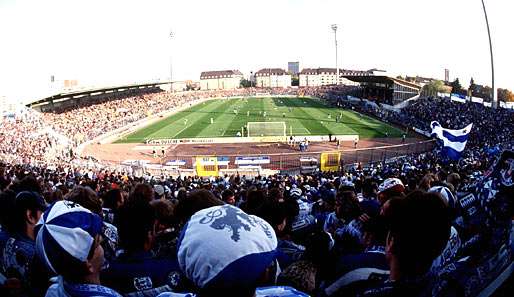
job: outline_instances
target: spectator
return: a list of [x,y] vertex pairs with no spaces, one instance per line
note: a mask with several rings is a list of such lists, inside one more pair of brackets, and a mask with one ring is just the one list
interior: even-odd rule
[[379,186],[378,191],[378,200],[382,206],[387,200],[388,200],[393,197],[402,197],[405,190],[403,183],[400,179],[396,178],[391,178],[387,179]]
[[375,296],[379,290],[382,296],[417,296],[431,290],[430,282],[435,279],[429,274],[431,265],[436,257],[440,255],[449,238],[451,226],[447,208],[439,195],[415,191],[406,196],[405,199],[399,199],[390,205],[390,215],[386,218],[389,223],[389,231],[386,242],[386,256],[390,269],[389,280],[378,284],[376,288],[365,289],[361,296]]
[[7,225],[7,229],[11,235],[5,244],[3,251],[3,270],[7,278],[17,278],[22,282],[24,292],[30,287],[29,279],[31,264],[35,251],[35,242],[36,234],[34,229],[42,214],[47,207],[42,197],[36,192],[23,191],[17,194],[14,203],[13,209]]
[[165,197],[165,191],[163,186],[161,185],[154,185],[155,199],[164,199]]
[[111,189],[104,194],[103,199],[103,210],[104,220],[112,224],[114,223],[119,209],[125,203],[125,199],[123,194],[120,189]]
[[156,219],[156,212],[148,202],[143,200],[131,200],[119,210],[119,218],[120,222],[119,227],[120,243],[123,250],[119,256],[114,260],[106,270],[102,271],[102,279],[104,282],[123,294],[142,294],[152,296],[156,296],[162,292],[176,290],[180,285],[181,275],[176,258],[156,258],[152,251],[154,247],[156,236],[156,227],[158,223]]
[[[235,296],[246,297],[272,295],[273,291],[268,288],[259,291],[258,286],[273,284],[277,269],[275,258],[275,250],[277,246],[277,240],[272,228],[267,222],[255,216],[248,215],[242,211],[230,205],[222,205],[201,210],[193,215],[189,221],[178,249],[179,264],[186,275],[198,288],[198,296]],[[253,263],[249,267],[248,263]]]
[[[95,192],[88,187],[76,186],[66,195],[65,199],[78,204],[103,218],[102,202]],[[113,225],[103,220],[102,225],[102,234],[103,240],[100,242],[104,251],[104,257],[107,261],[106,264],[112,261],[115,257],[118,246],[118,229]]]
[[104,261],[101,243],[101,229],[102,221],[100,217],[77,204],[69,201],[58,201],[47,211],[38,224],[37,241],[36,251],[38,256],[46,265],[49,270],[60,276],[57,282],[49,287],[46,296],[50,297],[59,296],[99,296],[120,297],[122,296],[110,288],[102,286],[100,282],[100,271]]
[[235,197],[234,192],[229,189],[227,189],[222,192],[222,200],[227,204],[235,205]]

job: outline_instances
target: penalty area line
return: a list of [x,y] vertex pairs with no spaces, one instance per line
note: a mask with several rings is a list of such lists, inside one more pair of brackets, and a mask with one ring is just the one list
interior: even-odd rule
[[185,130],[191,126],[187,126],[186,124],[186,126],[171,137],[172,138],[174,138]]

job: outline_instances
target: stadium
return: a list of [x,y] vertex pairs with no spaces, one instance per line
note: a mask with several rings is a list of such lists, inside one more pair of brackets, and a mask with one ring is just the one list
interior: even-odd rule
[[[215,167],[216,175],[241,174],[248,176],[268,175],[283,172],[294,173],[318,171],[321,163],[330,159],[332,171],[338,170],[339,166],[355,166],[363,162],[371,164],[406,153],[427,150],[434,142],[408,129],[382,122],[376,118],[353,110],[334,108],[337,103],[314,97],[301,96],[307,89],[290,89],[276,95],[268,90],[246,89],[247,96],[238,95],[234,90],[232,96],[213,98],[196,98],[172,109],[153,115],[130,126],[125,126],[81,144],[82,156],[104,161],[115,166],[126,168],[121,171],[149,172],[153,174],[163,173],[174,176],[200,175],[208,177],[214,174],[212,169],[202,174],[203,161],[207,160],[205,166]],[[43,109],[44,103],[40,102],[38,106]]]
[[[187,53],[180,59],[152,59],[164,52],[155,24],[161,13],[168,22],[170,8],[152,9],[148,18],[142,18],[148,8],[138,6],[136,18],[118,18],[115,8],[81,12],[94,12],[98,20],[84,31],[96,36],[75,39],[82,45],[49,64],[71,63],[67,54],[87,51],[103,63],[89,60],[69,73],[93,73],[97,83],[87,85],[51,76],[49,89],[22,97],[24,89],[37,89],[35,81],[23,81],[13,98],[0,99],[0,296],[33,297],[185,297],[430,296],[439,297],[512,296],[514,264],[514,95],[509,90],[492,87],[478,85],[472,78],[468,89],[449,77],[449,69],[444,69],[445,79],[398,75],[364,65],[378,58],[390,63],[387,55],[366,56],[367,47],[375,49],[382,37],[366,32],[366,23],[359,19],[359,41],[344,46],[364,46],[348,54],[355,69],[342,68],[338,48],[342,25],[327,24],[325,28],[335,49],[335,67],[327,67],[325,45],[309,33],[321,19],[288,33],[300,41],[275,39],[280,24],[290,26],[290,19],[271,18],[276,11],[264,8],[275,27],[268,27],[265,19],[240,30],[237,20],[247,12],[234,8],[238,15],[217,10],[214,17],[202,13],[215,9],[202,1],[203,7],[189,6],[184,15],[202,25],[199,32],[188,19],[180,21],[184,36],[166,33],[173,40],[182,38]],[[146,53],[113,72],[110,62],[133,48]],[[297,51],[307,67],[292,59],[285,69],[272,66],[283,51]],[[103,31],[111,30],[110,23],[123,24],[104,39]],[[403,28],[401,39],[408,45],[410,28]],[[402,55],[393,62],[412,70]],[[157,79],[139,79],[158,76],[161,67],[170,72]],[[108,81],[126,74],[129,79]],[[323,8],[321,16],[331,15]]]

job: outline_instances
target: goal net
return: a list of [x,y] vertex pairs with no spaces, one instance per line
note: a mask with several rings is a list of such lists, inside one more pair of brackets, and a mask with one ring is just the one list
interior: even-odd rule
[[247,136],[250,137],[275,136],[286,136],[286,126],[285,122],[247,122]]

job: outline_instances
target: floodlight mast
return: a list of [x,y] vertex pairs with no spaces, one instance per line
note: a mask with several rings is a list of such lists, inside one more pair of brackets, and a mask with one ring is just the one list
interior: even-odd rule
[[[173,76],[172,58],[172,53],[170,50],[170,92],[173,92],[172,83],[173,83],[172,78],[173,80],[172,74]],[[169,37],[171,41],[174,37],[174,32],[172,31],[170,31]]]
[[336,74],[336,85],[339,85],[339,76],[338,57],[338,52],[337,35],[337,31],[338,27],[337,24],[332,24],[331,27],[334,33],[335,43],[335,56]]
[[495,89],[494,69],[493,54],[492,44],[491,37],[490,28],[489,26],[487,13],[484,1],[482,0],[481,0],[482,2],[483,9],[486,23],[489,41],[490,53],[491,66],[491,70],[492,82],[491,81],[492,87],[492,98],[491,96],[492,102],[492,108],[497,108],[498,106],[498,102],[497,93]]

